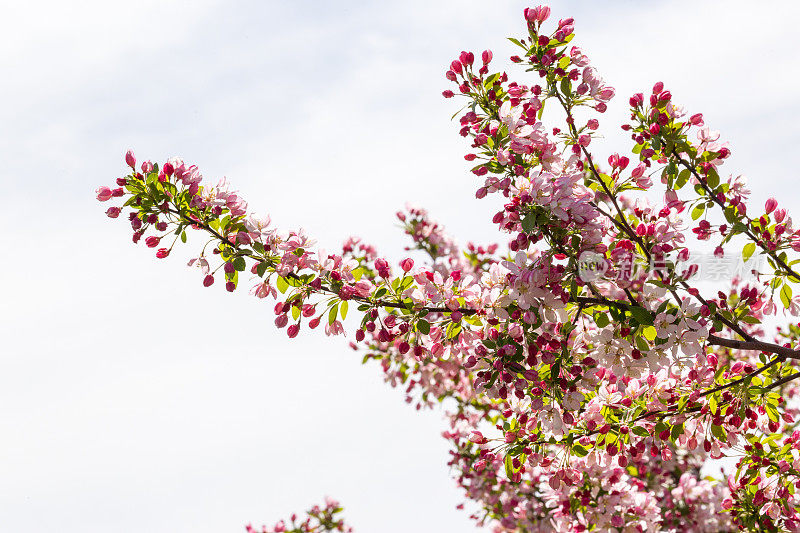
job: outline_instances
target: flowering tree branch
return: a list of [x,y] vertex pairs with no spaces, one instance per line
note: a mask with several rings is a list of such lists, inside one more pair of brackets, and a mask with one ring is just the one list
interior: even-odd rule
[[[324,324],[326,335],[342,335],[351,304],[359,315],[352,347],[379,364],[388,384],[404,387],[407,401],[420,410],[446,401],[451,467],[466,496],[481,509],[473,515],[478,524],[491,523],[496,531],[727,531],[732,529],[797,531],[800,527],[796,489],[800,480],[800,431],[796,431],[800,326],[791,320],[770,335],[764,318],[800,315],[800,302],[792,287],[800,281],[789,253],[800,251],[800,232],[773,198],[758,217],[746,215],[748,191],[741,176],[722,178],[719,171],[731,152],[698,114],[688,115],[659,81],[648,96],[638,92],[630,98],[630,121],[621,127],[632,136],[629,155],[610,154],[606,168],[591,146],[615,90],[604,82],[581,49],[573,45],[574,20],[562,19],[548,32],[549,7],[539,6],[524,11],[527,34],[509,40],[522,51],[510,58],[531,73],[532,82],[513,81],[506,72],[490,72],[493,52],[462,52],[445,74],[457,86],[442,95],[467,101],[459,117],[459,133],[471,143],[466,158],[479,181],[476,198],[502,197],[492,221],[509,244],[459,247],[424,210],[413,208],[396,214],[412,243],[405,250],[425,253],[422,259],[405,258],[393,265],[360,239],[350,238],[336,254],[320,251],[303,231],[282,231],[249,212],[246,202],[223,180],[210,187],[195,166],[174,157],[162,165],[125,156],[131,171],[113,187],[98,188],[98,200],[125,199],[123,206],[107,209],[112,219],[128,208],[134,243],[142,239],[162,260],[194,228],[210,240],[189,265],[200,268],[206,288],[221,278],[232,293],[248,274],[254,296],[274,299],[275,324],[291,337]],[[740,239],[743,264],[762,249],[767,264],[750,267],[751,277],[735,276],[712,297],[701,293],[691,242],[712,242],[716,259],[722,259],[734,238]],[[707,480],[698,473],[707,459],[738,458],[737,469],[727,479]],[[545,127],[541,117],[549,101],[565,110],[564,125]],[[663,201],[652,201],[655,184],[663,184]],[[326,531],[293,524],[287,531]]]

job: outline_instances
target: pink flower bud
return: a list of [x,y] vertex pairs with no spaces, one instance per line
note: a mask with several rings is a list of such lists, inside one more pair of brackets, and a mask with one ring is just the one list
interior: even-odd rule
[[776,199],[771,197],[766,201],[765,206],[765,210],[766,214],[769,214],[773,212],[777,207],[778,203]]
[[446,90],[442,92],[443,97],[447,98],[451,98],[455,96],[454,95],[453,91],[449,90]]
[[482,53],[482,61],[484,65],[486,65],[490,63],[493,57],[493,54],[491,50],[484,50]]
[[136,159],[131,149],[126,152],[125,158],[126,164],[135,170],[136,163]]
[[523,14],[528,22],[544,22],[550,15],[550,8],[546,6],[537,6],[533,8],[525,8]]
[[120,215],[121,209],[118,207],[111,207],[106,211],[106,215],[110,218],[116,218]]
[[470,441],[476,444],[483,444],[487,442],[487,439],[483,436],[481,432],[477,431],[473,431],[470,435],[469,439]]
[[462,72],[462,67],[463,67],[460,61],[456,60],[454,60],[451,64],[451,69],[454,73],[459,74]]
[[204,287],[208,287],[212,285],[214,282],[214,276],[210,274],[206,275],[203,281],[203,283]]
[[659,81],[654,84],[652,92],[654,94],[658,94],[662,92],[664,87],[664,83]]
[[295,338],[298,334],[300,329],[300,325],[298,324],[291,324],[287,329],[287,334],[289,338]]
[[107,201],[113,197],[113,194],[110,188],[102,186],[95,190],[97,195],[97,200],[102,201]]
[[541,5],[531,10],[533,13],[533,19],[541,23],[545,21],[549,18],[551,11],[550,7],[545,5]]
[[152,248],[156,247],[159,243],[161,239],[155,236],[151,236],[147,238],[145,242],[146,246]]
[[689,119],[689,123],[693,125],[700,126],[704,125],[703,116],[701,113],[699,113],[692,115]]
[[529,22],[533,22],[536,20],[534,10],[530,8],[525,8],[523,12],[524,18]]
[[466,66],[470,66],[473,64],[474,60],[474,54],[471,52],[462,51],[459,57],[459,61],[464,65]]
[[414,265],[414,261],[410,258],[404,258],[400,263],[400,265],[404,272],[408,272],[412,269]]
[[631,174],[634,179],[637,179],[642,177],[646,168],[646,166],[644,163],[640,163],[638,166],[631,171]]
[[160,248],[157,252],[156,257],[162,259],[160,258],[165,258],[169,255],[170,251],[166,248]]

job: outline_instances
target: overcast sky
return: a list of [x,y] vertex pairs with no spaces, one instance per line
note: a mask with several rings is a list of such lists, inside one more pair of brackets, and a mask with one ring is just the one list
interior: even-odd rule
[[[428,208],[461,242],[498,240],[490,220],[499,200],[474,201],[475,181],[462,157],[467,147],[450,118],[458,104],[440,97],[447,65],[462,50],[494,49],[497,59],[516,53],[504,37],[523,33],[522,2],[455,1],[117,2],[1,2],[0,33],[0,183],[6,200],[0,215],[0,453],[0,530],[18,532],[238,532],[248,522],[269,523],[331,495],[341,500],[359,532],[473,531],[465,513],[454,510],[462,498],[448,474],[440,413],[418,413],[404,404],[401,393],[385,385],[376,366],[363,366],[344,341],[313,332],[292,341],[272,327],[272,307],[241,292],[227,295],[220,284],[204,290],[198,272],[186,268],[187,248],[160,262],[145,247],[132,245],[125,221],[106,218],[92,191],[125,173],[123,153],[132,147],[140,160],[179,156],[200,166],[208,180],[226,175],[255,208],[286,228],[304,227],[330,250],[351,234],[359,234],[391,258],[400,259],[405,241],[394,223],[394,212],[408,201]],[[627,97],[662,79],[675,97],[729,139],[734,155],[724,170],[748,175],[758,205],[771,195],[795,212],[800,205],[795,168],[799,37],[794,27],[800,13],[797,2],[660,2],[563,2],[551,3],[555,19],[575,16],[579,43],[619,96],[601,122],[611,151],[629,150],[617,127],[626,117]]]

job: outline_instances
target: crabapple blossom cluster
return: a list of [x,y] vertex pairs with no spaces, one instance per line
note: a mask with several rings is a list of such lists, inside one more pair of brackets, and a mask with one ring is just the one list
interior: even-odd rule
[[331,533],[335,532],[352,533],[353,529],[345,524],[344,520],[336,516],[343,510],[337,501],[327,498],[324,507],[316,505],[306,512],[306,517],[302,520],[294,513],[288,523],[282,519],[271,528],[264,526],[259,530],[250,525],[246,526],[246,533]]
[[[350,308],[359,316],[351,346],[379,364],[389,385],[404,388],[407,402],[419,409],[444,404],[448,425],[443,435],[453,445],[449,463],[467,499],[475,506],[474,519],[498,532],[567,531],[800,531],[800,431],[796,429],[800,351],[800,301],[793,289],[800,281],[791,253],[800,251],[800,231],[774,198],[767,201],[763,213],[746,206],[749,192],[742,176],[721,177],[731,150],[698,114],[685,113],[662,83],[630,97],[630,120],[622,125],[633,144],[606,157],[607,166],[590,150],[615,91],[595,70],[586,54],[574,44],[574,21],[569,17],[549,26],[550,7],[525,9],[525,35],[510,39],[521,51],[510,60],[524,66],[530,78],[514,82],[507,72],[492,72],[493,52],[461,52],[444,76],[457,87],[443,91],[444,97],[465,99],[458,130],[471,147],[465,156],[477,181],[476,198],[498,203],[492,220],[509,246],[458,245],[424,210],[412,207],[396,214],[410,240],[407,257],[393,265],[372,246],[352,237],[335,253],[319,249],[304,231],[283,231],[249,212],[246,202],[224,180],[208,186],[196,166],[174,158],[160,165],[126,154],[129,174],[97,192],[98,201],[124,199],[123,205],[109,208],[106,215],[116,219],[126,207],[133,234],[164,259],[189,229],[203,233],[209,240],[189,265],[198,268],[205,288],[220,280],[231,293],[244,281],[257,298],[274,300],[275,325],[291,337],[321,326],[328,336],[342,335]],[[749,281],[734,279],[729,287],[700,291],[696,269],[681,267],[696,242],[710,243],[719,258],[734,246],[745,262],[758,251],[766,263]],[[724,457],[735,459],[735,469],[718,479],[701,475],[703,464]],[[587,254],[605,266],[602,276],[585,277],[580,266]],[[564,124],[546,126],[542,120],[546,105],[560,113]],[[272,531],[328,531],[293,522],[291,527],[280,522]],[[785,326],[769,334],[765,318],[784,318]],[[328,509],[311,513],[321,523]]]

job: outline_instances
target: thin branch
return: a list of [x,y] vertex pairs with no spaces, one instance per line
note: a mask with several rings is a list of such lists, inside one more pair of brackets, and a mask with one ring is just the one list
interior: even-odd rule
[[768,390],[780,386],[797,378],[800,377],[800,371],[786,376],[774,382],[765,388]]
[[785,358],[800,359],[800,351],[787,347],[762,341],[754,340],[742,341],[722,338],[714,335],[709,335],[708,340],[708,344],[743,350],[752,350],[775,354]]
[[[784,271],[784,273],[790,275],[799,280],[800,280],[800,275],[782,260],[774,250],[770,250],[762,241],[755,236],[747,226],[745,226],[745,234],[777,263]],[[708,197],[722,209],[724,210],[726,207],[724,203],[720,201],[710,188],[704,178],[700,176],[695,167],[679,155],[673,150],[672,154],[678,161],[682,165],[691,172],[706,192]],[[749,222],[749,218],[745,217]]]

